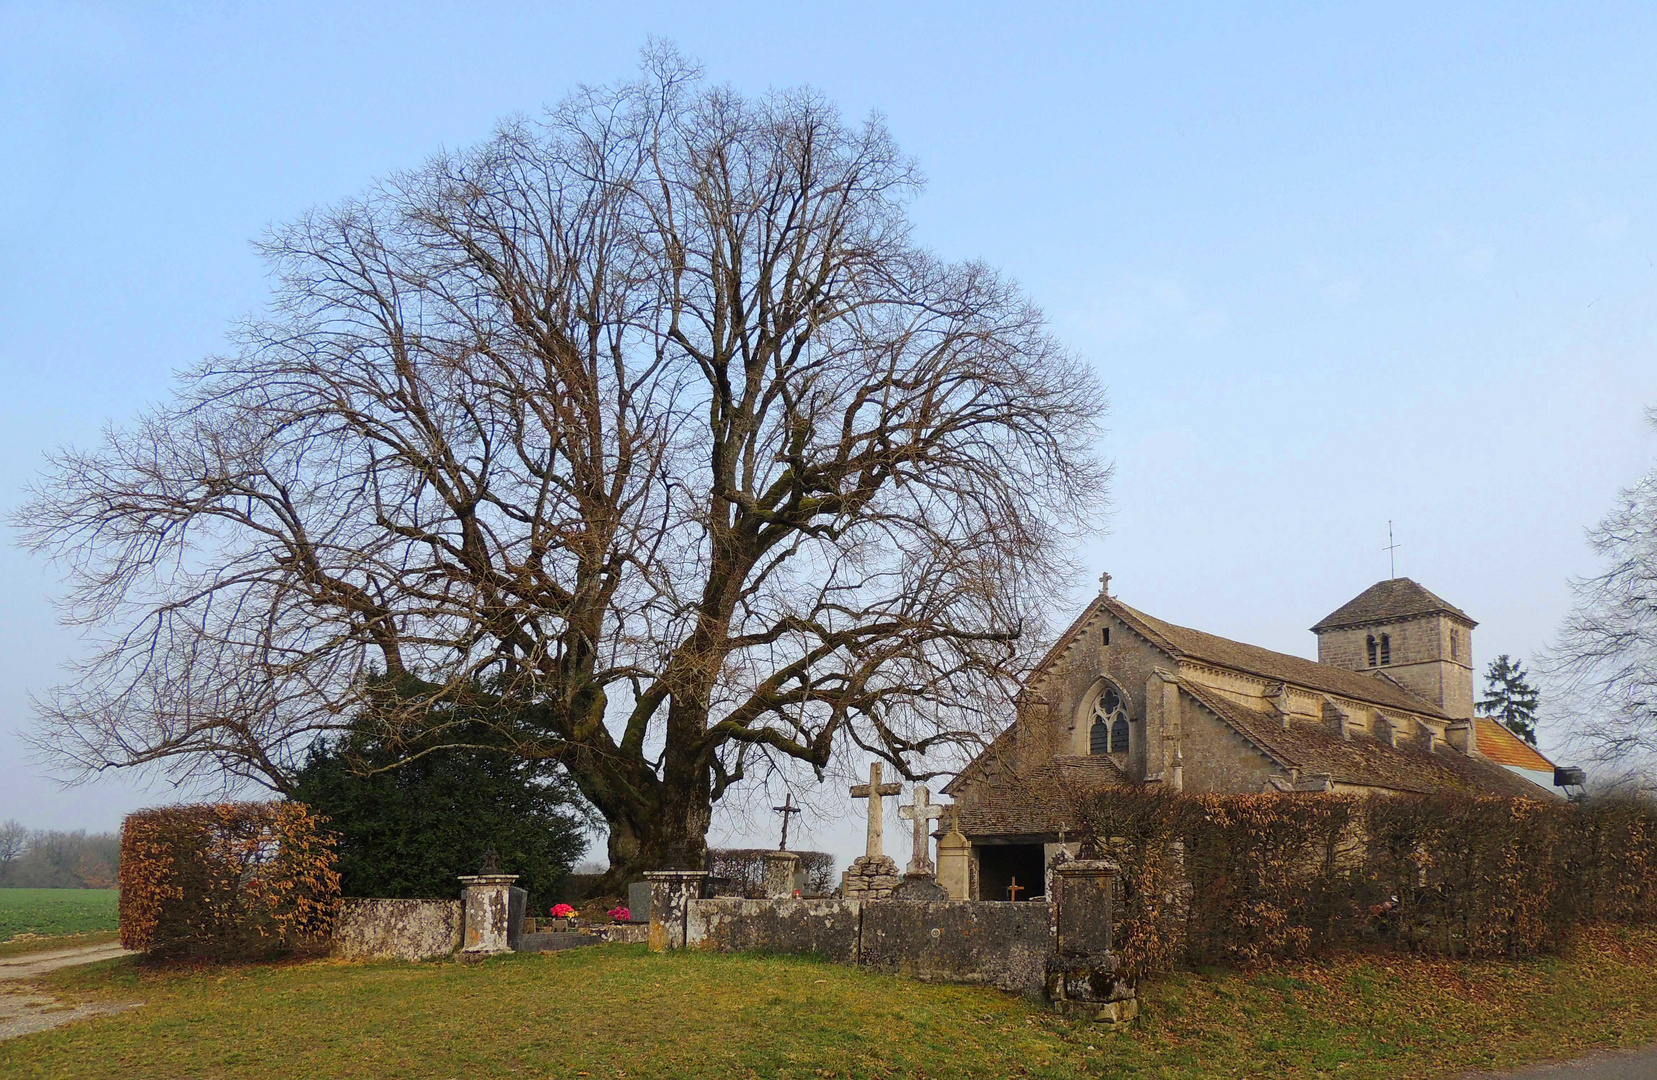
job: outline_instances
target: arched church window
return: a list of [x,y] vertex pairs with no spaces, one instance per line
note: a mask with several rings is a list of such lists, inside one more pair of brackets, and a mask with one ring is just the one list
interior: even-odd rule
[[1382,634],[1380,640],[1380,665],[1386,665],[1390,664],[1390,636],[1386,634]]
[[1092,722],[1090,726],[1089,753],[1095,755],[1127,752],[1129,740],[1126,703],[1119,691],[1112,685],[1106,684],[1100,691],[1092,710]]
[[1367,658],[1368,666],[1376,666],[1377,662],[1377,643],[1376,639],[1373,635],[1369,635],[1366,640]]

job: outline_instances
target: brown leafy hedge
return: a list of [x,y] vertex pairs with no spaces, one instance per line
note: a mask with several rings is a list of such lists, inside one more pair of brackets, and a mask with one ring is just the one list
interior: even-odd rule
[[1072,799],[1089,846],[1117,860],[1122,868],[1116,937],[1123,964],[1136,976],[1197,964],[1251,965],[1363,943],[1452,956],[1515,957],[1554,950],[1582,922],[1657,922],[1657,807],[1637,800],[1602,800],[1580,805],[1521,799],[1450,796],[1347,797],[1324,794],[1188,795],[1152,789],[1121,789]]
[[249,803],[172,806],[141,811],[127,817],[123,826],[119,881],[119,927],[123,946],[158,956],[227,960],[267,958],[321,946],[330,934],[340,892],[332,835],[323,829],[324,821],[302,803]]

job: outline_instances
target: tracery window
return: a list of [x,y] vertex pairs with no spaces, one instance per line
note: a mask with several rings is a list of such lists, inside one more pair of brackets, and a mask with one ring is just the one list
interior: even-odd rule
[[1120,693],[1113,685],[1106,684],[1101,690],[1092,708],[1092,721],[1090,728],[1089,752],[1094,755],[1127,753],[1129,748],[1129,730],[1126,702]]

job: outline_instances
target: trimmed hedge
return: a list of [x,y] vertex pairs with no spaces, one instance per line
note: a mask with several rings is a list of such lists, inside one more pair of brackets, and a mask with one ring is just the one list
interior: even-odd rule
[[1443,955],[1516,957],[1555,950],[1575,927],[1587,921],[1646,922],[1657,920],[1657,806],[1635,800],[1601,800],[1582,805],[1519,799],[1454,796],[1338,796],[1323,794],[1185,795],[1145,788],[1126,788],[1073,799],[1088,847],[1116,859],[1122,868],[1116,939],[1123,964],[1136,977],[1187,964],[1219,963],[1246,966],[1366,942]]
[[119,879],[119,927],[123,946],[158,956],[229,960],[268,958],[324,945],[331,931],[340,891],[332,835],[322,829],[324,821],[299,802],[184,805],[145,810],[128,816],[123,827]]

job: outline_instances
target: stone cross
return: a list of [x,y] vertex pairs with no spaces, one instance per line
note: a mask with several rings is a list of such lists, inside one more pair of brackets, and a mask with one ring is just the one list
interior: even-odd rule
[[866,852],[867,858],[883,858],[883,796],[901,794],[901,785],[896,783],[882,784],[883,767],[881,762],[875,761],[869,765],[869,783],[851,787],[850,794],[853,798],[869,798]]
[[912,806],[899,806],[898,813],[901,819],[913,821],[913,844],[912,857],[906,869],[907,874],[935,874],[935,868],[930,858],[930,821],[940,818],[944,812],[944,807],[929,802],[929,790],[923,786],[918,786],[914,789]]

